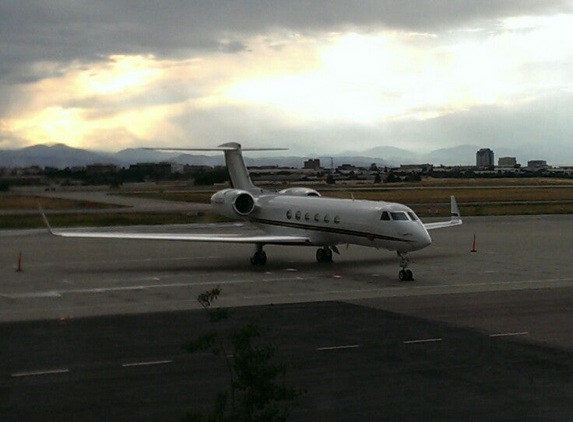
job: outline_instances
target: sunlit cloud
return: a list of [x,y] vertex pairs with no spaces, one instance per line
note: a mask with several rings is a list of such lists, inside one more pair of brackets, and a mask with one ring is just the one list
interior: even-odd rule
[[[573,61],[573,15],[562,14],[549,16],[522,16],[476,22],[474,27],[429,32],[381,28],[340,27],[337,32],[313,30],[301,32],[272,28],[263,33],[252,33],[241,38],[241,47],[229,51],[195,50],[167,57],[154,54],[114,54],[96,61],[34,62],[31,74],[47,76],[18,87],[17,93],[2,117],[0,138],[26,144],[63,142],[72,146],[112,150],[141,145],[188,146],[206,143],[234,132],[248,136],[258,131],[301,133],[306,128],[325,127],[325,138],[339,127],[355,128],[361,131],[376,128],[382,130],[400,124],[411,125],[488,107],[515,107],[538,100],[549,93],[573,91],[573,79],[569,64]],[[393,141],[414,146],[416,141],[396,136]]]
[[157,67],[153,56],[144,57],[140,56],[131,56],[120,55],[111,57],[101,68],[94,71],[89,70],[79,72],[76,78],[76,84],[78,89],[86,95],[108,95],[133,90],[141,89],[151,82],[155,79],[161,77],[161,70]]
[[[486,105],[504,106],[530,100],[549,84],[548,75],[553,86],[571,86],[571,75],[562,74],[555,80],[555,69],[540,69],[538,64],[548,60],[570,61],[573,36],[573,16],[558,16],[553,18],[535,19],[522,18],[504,23],[502,30],[458,40],[444,39],[434,34],[420,34],[414,38],[409,33],[383,32],[376,34],[340,34],[327,41],[317,53],[321,58],[318,68],[297,73],[270,75],[264,78],[246,79],[228,88],[228,97],[240,103],[263,104],[274,107],[286,116],[313,122],[341,121],[358,124],[371,124],[403,119],[426,119]],[[527,31],[515,31],[516,27]]]

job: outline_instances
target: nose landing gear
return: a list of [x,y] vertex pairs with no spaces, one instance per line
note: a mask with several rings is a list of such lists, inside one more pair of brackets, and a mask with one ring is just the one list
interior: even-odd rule
[[412,271],[411,270],[407,268],[409,263],[409,260],[406,252],[403,252],[397,251],[397,254],[400,258],[400,265],[401,269],[399,272],[399,279],[402,281],[412,281],[414,280]]

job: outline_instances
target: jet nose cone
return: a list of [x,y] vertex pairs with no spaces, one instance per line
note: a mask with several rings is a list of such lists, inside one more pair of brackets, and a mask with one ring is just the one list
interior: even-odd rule
[[427,230],[423,227],[421,227],[419,231],[416,234],[414,243],[417,250],[422,249],[432,244],[432,240]]

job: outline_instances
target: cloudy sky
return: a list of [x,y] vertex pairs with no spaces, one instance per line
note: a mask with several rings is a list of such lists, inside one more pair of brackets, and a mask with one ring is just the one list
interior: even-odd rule
[[543,144],[543,149],[571,153],[567,158],[573,164],[573,0],[358,0],[333,2],[324,0],[160,0],[2,0],[0,10],[0,149],[17,148],[34,144],[63,142],[70,146],[111,151],[140,146],[207,147],[234,140],[251,147],[286,146],[294,153],[337,153],[386,145],[424,152],[465,143],[496,148]]

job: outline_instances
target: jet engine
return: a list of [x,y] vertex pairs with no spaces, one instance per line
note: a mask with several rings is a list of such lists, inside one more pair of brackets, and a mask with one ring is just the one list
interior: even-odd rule
[[278,192],[280,195],[297,196],[308,196],[321,197],[320,193],[313,189],[302,187],[297,187],[295,188],[290,188],[282,190]]
[[216,211],[220,214],[230,218],[234,218],[238,216],[244,217],[247,216],[253,212],[255,208],[255,198],[248,192],[244,190],[234,189],[225,189],[214,194],[211,198],[211,202],[215,211]]

